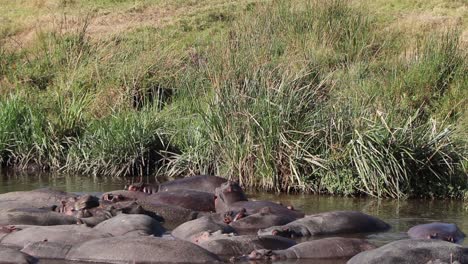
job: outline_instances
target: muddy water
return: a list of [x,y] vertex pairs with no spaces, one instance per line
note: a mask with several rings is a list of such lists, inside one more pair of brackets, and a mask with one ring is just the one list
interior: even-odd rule
[[[464,232],[468,234],[468,204],[460,201],[444,200],[381,200],[370,198],[358,198],[306,195],[295,195],[260,193],[250,193],[250,199],[278,201],[286,205],[291,205],[310,214],[335,210],[359,210],[378,217],[391,224],[392,228],[389,232],[374,234],[368,234],[363,236],[379,246],[395,240],[403,239],[407,237],[405,232],[412,226],[419,224],[437,221],[456,223]],[[123,188],[127,180],[119,179],[64,175],[53,175],[47,174],[35,175],[8,174],[4,172],[0,174],[0,193],[16,191],[30,190],[45,187],[50,187],[69,192],[88,193],[99,193]],[[298,262],[291,263],[327,263],[329,262]],[[468,246],[468,239],[464,240],[463,245]],[[344,263],[339,261],[330,263]]]

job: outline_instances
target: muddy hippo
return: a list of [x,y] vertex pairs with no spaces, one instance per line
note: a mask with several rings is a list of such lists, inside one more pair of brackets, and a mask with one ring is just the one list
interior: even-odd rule
[[221,260],[217,256],[194,244],[183,240],[171,240],[148,236],[140,237],[115,237],[91,240],[75,246],[48,242],[38,242],[28,244],[22,251],[33,256],[39,255],[45,257],[52,255],[56,259],[62,259],[78,261],[100,262],[109,263],[210,263],[215,263]]
[[91,228],[80,225],[61,225],[59,226],[34,226],[26,228],[22,230],[10,233],[2,239],[1,243],[5,245],[9,245],[21,248],[25,246],[27,243],[41,241],[45,241],[56,242],[73,245],[76,244],[93,239],[100,238],[109,237],[112,235]]
[[264,207],[257,213],[249,215],[242,215],[243,210],[238,213],[234,215],[233,220],[229,222],[229,225],[233,227],[238,233],[243,233],[256,232],[260,229],[267,228],[273,226],[284,225],[296,220],[296,218],[290,215],[285,215],[277,214],[273,213],[270,207]]
[[116,236],[137,236],[146,235],[161,236],[165,231],[165,230],[160,223],[149,216],[140,214],[121,214],[98,224],[93,228],[103,233],[107,233]]
[[233,258],[232,260],[272,260],[297,259],[343,259],[350,258],[363,251],[374,249],[377,247],[363,239],[350,238],[332,237],[304,242],[283,250],[268,250],[264,249],[252,251],[249,255],[237,258]]
[[0,263],[5,263],[26,264],[33,264],[38,263],[38,259],[34,257],[15,249],[12,249],[4,246],[0,246]]
[[220,185],[228,180],[217,176],[205,175],[196,175],[163,183],[159,185],[155,185],[140,183],[135,184],[131,185],[127,188],[130,191],[137,191],[144,192],[148,194],[165,191],[170,191],[183,189],[187,189],[206,192],[214,194],[216,188],[220,186]]
[[272,213],[279,215],[283,215],[293,217],[296,219],[304,217],[304,213],[297,211],[290,207],[289,208],[279,204],[269,201],[248,201],[247,197],[241,187],[237,183],[229,181],[222,184],[215,192],[215,207],[217,213],[223,213],[229,211],[239,211],[243,208],[246,210],[247,214],[253,214],[259,212],[262,208],[269,207]]
[[181,239],[196,243],[205,232],[212,232],[221,231],[221,233],[236,233],[235,229],[227,224],[222,222],[217,215],[208,215],[182,224],[173,230],[171,234],[175,237]]
[[438,239],[450,242],[458,243],[462,243],[463,239],[464,239],[465,235],[455,224],[447,223],[433,222],[435,223],[424,224],[418,225],[413,227],[408,230],[408,234],[410,238],[419,239]]
[[268,249],[272,250],[285,249],[290,247],[296,245],[296,241],[287,238],[276,236],[267,236],[247,235],[237,236],[230,234],[223,234],[219,231],[214,233],[205,232],[199,239],[197,244],[209,251],[220,256],[236,256],[250,253],[251,252],[256,249]]
[[386,231],[390,228],[390,225],[375,217],[356,211],[333,211],[307,216],[282,226],[275,226],[268,228],[259,230],[258,235],[278,235],[288,237],[299,237],[318,236],[351,233],[362,233]]
[[453,263],[457,261],[461,263],[468,263],[468,248],[452,243],[440,240],[418,239],[408,239],[393,242],[373,250],[363,252],[355,256],[348,261],[347,264],[359,264],[363,263],[370,264],[391,264],[395,263],[404,264],[425,264],[431,261],[437,260],[441,262]]
[[63,214],[51,211],[50,209],[28,208],[19,208],[6,211],[0,212],[0,225],[39,225],[43,226],[56,225],[64,225],[77,224],[78,220],[76,217],[70,216]]

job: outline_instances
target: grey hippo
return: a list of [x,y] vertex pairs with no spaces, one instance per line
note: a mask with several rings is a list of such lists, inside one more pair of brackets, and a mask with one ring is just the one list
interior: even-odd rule
[[304,213],[299,211],[294,210],[294,208],[290,207],[286,207],[282,205],[269,201],[249,201],[245,193],[241,187],[237,183],[230,181],[223,183],[220,187],[216,189],[215,196],[215,207],[217,213],[224,213],[230,211],[239,211],[245,209],[247,214],[253,214],[258,212],[264,208],[269,207],[272,213],[280,215],[284,215],[292,217],[296,219],[304,217]]
[[448,223],[435,222],[431,223],[418,225],[413,227],[408,230],[408,234],[410,238],[419,239],[438,239],[450,242],[458,243],[462,243],[465,236],[465,234],[460,230],[456,224]]
[[454,263],[457,261],[463,264],[468,262],[468,249],[459,245],[441,240],[419,239],[406,239],[392,242],[376,249],[360,253],[349,260],[346,264],[360,264],[364,263],[369,264],[392,264],[396,263],[403,264],[424,264],[436,261],[441,262]]
[[299,237],[320,236],[351,233],[362,233],[386,231],[390,228],[390,225],[377,218],[358,211],[335,211],[309,215],[305,217],[281,226],[275,226],[268,228],[259,230],[258,235],[278,235],[288,237]]
[[268,250],[264,249],[251,251],[251,254],[231,259],[234,261],[237,260],[270,260],[301,259],[348,259],[363,251],[374,249],[377,247],[363,239],[349,238],[333,237],[303,242],[283,250]]

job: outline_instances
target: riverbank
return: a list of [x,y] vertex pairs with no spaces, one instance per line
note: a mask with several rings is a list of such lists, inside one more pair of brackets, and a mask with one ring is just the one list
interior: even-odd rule
[[[336,1],[237,1],[208,0],[191,3],[157,1],[102,1],[36,1],[20,4],[3,4],[2,22],[0,48],[0,156],[4,166],[111,176],[137,175],[163,175],[167,177],[203,173],[229,176],[247,187],[267,190],[312,192],[349,195],[362,193],[382,197],[461,197],[467,193],[467,120],[468,77],[467,42],[468,16],[463,1],[392,2]],[[40,20],[41,27],[32,26]]]

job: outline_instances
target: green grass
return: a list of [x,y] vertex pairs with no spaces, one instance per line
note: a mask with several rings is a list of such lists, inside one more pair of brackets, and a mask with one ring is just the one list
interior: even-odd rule
[[[41,17],[45,9],[62,18],[55,26],[45,27],[33,38],[18,46],[10,41],[30,26],[28,21],[0,36],[0,117],[0,155],[3,165],[25,167],[37,164],[42,168],[105,176],[150,175],[170,177],[201,173],[218,174],[237,180],[246,187],[276,191],[296,191],[352,195],[365,194],[380,197],[461,197],[467,193],[467,106],[468,60],[465,40],[466,16],[458,11],[460,2],[432,1],[413,3],[395,0],[378,7],[372,1],[246,1],[232,2],[221,0],[189,1],[103,1],[38,1],[21,6],[10,3],[0,8],[9,11],[3,16],[12,21],[26,16]],[[459,22],[428,26],[422,23],[408,29],[409,21],[421,13],[452,18]],[[111,20],[126,15],[126,27],[106,30],[98,22],[105,18]],[[34,16],[30,9],[35,6],[40,8]],[[139,23],[130,23],[135,16],[141,19]],[[424,28],[424,35],[417,32]]]

